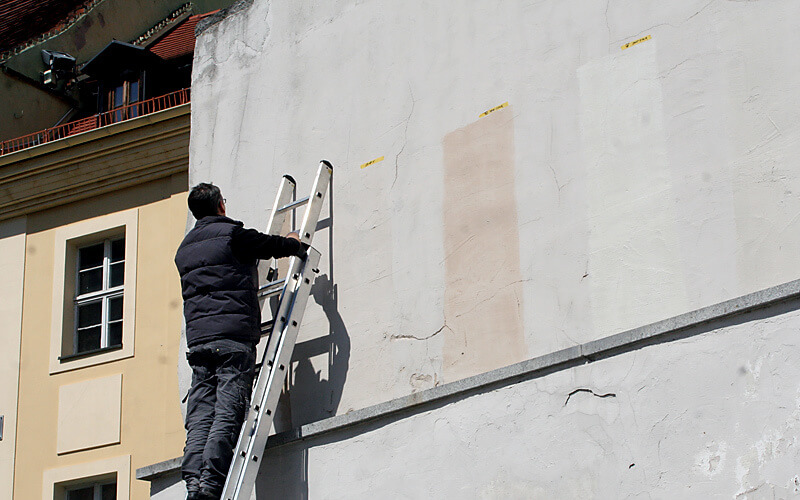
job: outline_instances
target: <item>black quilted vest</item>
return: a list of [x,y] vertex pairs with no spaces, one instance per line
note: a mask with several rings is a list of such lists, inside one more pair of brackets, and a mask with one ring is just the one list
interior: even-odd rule
[[235,227],[242,227],[242,223],[223,216],[208,216],[199,220],[194,227],[185,237],[178,249],[175,260],[181,279],[187,342],[190,347],[213,340],[226,339],[257,343],[260,338],[260,312],[257,296],[257,261],[241,262],[234,255],[231,249],[231,235]]

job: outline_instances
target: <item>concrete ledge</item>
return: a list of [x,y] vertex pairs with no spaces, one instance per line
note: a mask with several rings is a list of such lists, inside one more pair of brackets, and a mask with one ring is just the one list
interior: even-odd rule
[[190,114],[191,103],[186,103],[149,114],[96,128],[60,139],[55,140],[0,156],[0,166],[6,165],[48,154],[58,150],[65,149],[103,138],[164,121],[177,117]]
[[581,354],[591,361],[615,354],[617,350],[628,350],[648,341],[652,341],[668,334],[674,334],[695,327],[700,327],[709,323],[771,306],[800,297],[800,280],[796,280],[693,311],[661,321],[630,330],[581,345]]
[[185,104],[154,113],[92,130],[6,155],[0,157],[0,220],[5,220],[51,209],[177,175],[187,172],[190,128],[190,104]]
[[173,472],[180,471],[182,461],[181,457],[174,458],[164,461],[143,467],[136,470],[136,479],[151,481],[161,476],[173,473]]
[[[467,397],[495,388],[512,384],[578,365],[628,352],[659,341],[666,342],[706,332],[702,327],[714,322],[784,303],[800,298],[800,279],[753,293],[594,341],[561,350],[403,397],[301,426],[269,437],[267,445],[268,449],[366,423],[397,414],[423,410],[429,406],[445,404],[453,399]],[[180,457],[136,470],[136,478],[146,480],[178,470],[180,466]]]

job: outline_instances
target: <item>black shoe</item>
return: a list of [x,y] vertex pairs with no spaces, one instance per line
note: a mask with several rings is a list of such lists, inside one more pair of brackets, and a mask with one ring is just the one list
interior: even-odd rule
[[220,500],[221,492],[215,494],[210,491],[205,489],[201,489],[197,494],[196,500]]

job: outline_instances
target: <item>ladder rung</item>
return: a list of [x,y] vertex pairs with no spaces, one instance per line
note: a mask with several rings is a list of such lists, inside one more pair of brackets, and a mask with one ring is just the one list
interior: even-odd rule
[[282,213],[289,210],[296,208],[305,204],[309,201],[309,197],[305,197],[305,198],[300,199],[292,203],[285,205],[277,210],[277,213]]
[[285,279],[280,279],[268,283],[260,287],[258,291],[258,296],[262,297],[274,295],[280,292],[283,288],[285,284]]
[[270,321],[262,322],[261,325],[261,334],[262,336],[270,334],[274,324],[274,320],[268,320]]

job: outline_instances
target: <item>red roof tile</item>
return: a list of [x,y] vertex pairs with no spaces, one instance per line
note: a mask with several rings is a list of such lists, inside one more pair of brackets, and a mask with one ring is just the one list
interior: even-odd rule
[[150,46],[149,50],[163,59],[170,59],[185,55],[190,54],[194,51],[195,43],[195,30],[196,26],[201,19],[216,12],[216,11],[194,16],[188,18]]
[[91,4],[92,0],[0,0],[0,53],[10,50],[26,42],[51,31],[74,15],[78,15],[87,5]]

